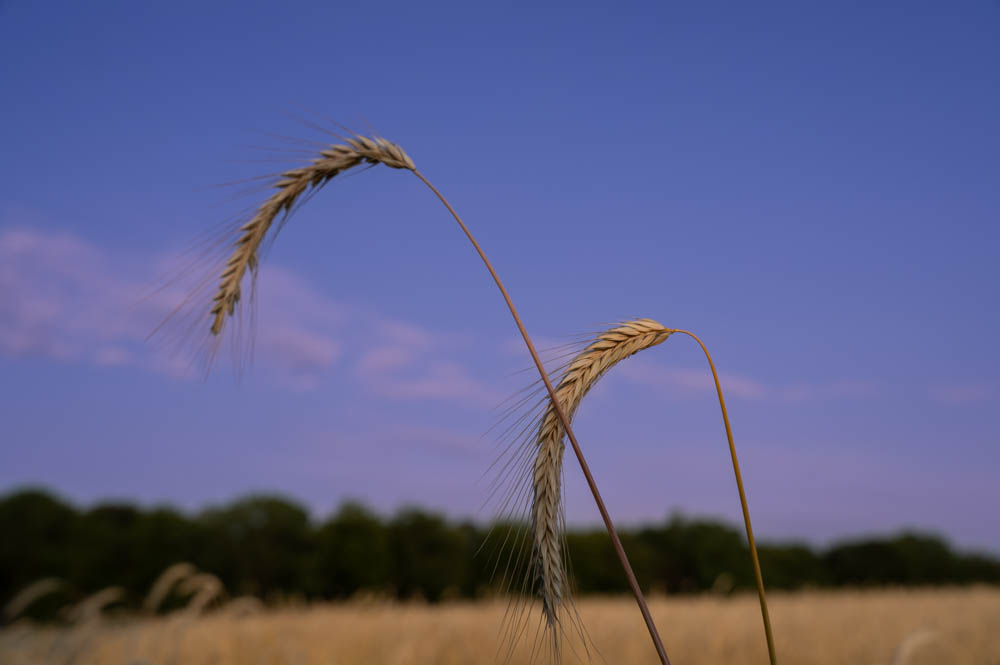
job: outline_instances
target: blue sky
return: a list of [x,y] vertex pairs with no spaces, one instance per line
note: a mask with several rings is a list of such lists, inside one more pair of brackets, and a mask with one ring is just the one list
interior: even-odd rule
[[[616,320],[641,316],[695,331],[708,343],[722,372],[759,536],[813,542],[909,527],[938,531],[961,545],[1000,552],[997,403],[1000,381],[997,247],[1000,163],[1000,6],[997,2],[828,4],[653,3],[606,6],[326,3],[277,12],[274,3],[36,3],[0,2],[0,183],[0,491],[40,483],[84,504],[111,497],[196,508],[253,491],[280,491],[324,514],[349,496],[386,511],[412,503],[484,519],[498,403],[531,381],[530,362],[487,272],[439,202],[410,174],[379,168],[331,183],[284,228],[262,268],[255,363],[239,382],[224,364],[204,383],[145,335],[184,297],[179,285],[149,294],[179,269],[178,256],[200,236],[265,196],[218,185],[305,161],[283,137],[326,142],[308,123],[376,131],[401,145],[463,215],[500,271],[539,346],[552,346]],[[676,338],[616,368],[583,403],[576,429],[613,514],[623,524],[661,519],[672,511],[740,519],[723,432],[703,358],[692,341]],[[594,523],[599,518],[569,458],[567,503],[571,522]]]

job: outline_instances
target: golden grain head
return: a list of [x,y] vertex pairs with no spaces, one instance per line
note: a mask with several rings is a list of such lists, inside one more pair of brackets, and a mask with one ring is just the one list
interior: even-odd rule
[[[565,554],[562,549],[562,518],[561,487],[565,429],[560,421],[555,404],[550,398],[545,406],[535,441],[535,458],[532,470],[533,501],[531,506],[533,574],[536,580],[547,624],[554,632],[559,623],[560,611],[568,596]],[[651,319],[642,318],[625,322],[601,333],[581,352],[571,360],[561,375],[555,391],[559,406],[567,419],[572,420],[583,398],[603,375],[616,364],[642,350],[661,344],[672,334],[672,330]]]
[[144,607],[147,611],[156,612],[162,603],[177,584],[197,573],[197,569],[192,564],[185,562],[178,562],[165,569],[153,584],[144,602]]
[[275,184],[276,191],[258,208],[250,220],[240,227],[232,251],[219,276],[219,283],[212,300],[210,333],[217,336],[221,333],[227,318],[233,316],[240,300],[243,280],[247,273],[256,271],[258,263],[258,252],[265,237],[279,215],[289,216],[304,193],[322,186],[341,173],[362,164],[382,164],[391,168],[416,171],[414,163],[401,147],[380,137],[371,138],[358,135],[344,139],[346,144],[337,144],[321,151],[318,157],[305,166],[283,172]]
[[19,616],[30,606],[43,597],[61,590],[65,585],[62,581],[56,578],[50,577],[37,580],[22,589],[9,600],[5,606],[3,614],[6,620],[12,620]]

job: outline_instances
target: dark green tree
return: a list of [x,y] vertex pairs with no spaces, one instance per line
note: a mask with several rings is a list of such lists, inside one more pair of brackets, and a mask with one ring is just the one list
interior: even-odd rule
[[278,593],[300,592],[308,588],[309,575],[314,551],[313,532],[307,513],[302,507],[283,498],[274,496],[256,495],[239,500],[223,508],[207,510],[199,519],[200,524],[209,534],[195,563],[206,570],[214,572],[232,593],[267,596]]
[[821,556],[807,546],[800,544],[790,544],[782,545],[773,544],[757,546],[761,565],[762,573],[768,587],[775,589],[794,589],[811,586],[825,586],[831,582],[830,574]]
[[318,594],[325,597],[342,598],[350,596],[360,590],[378,590],[386,587],[391,567],[391,560],[387,530],[378,517],[358,503],[344,503],[336,514],[319,528],[316,540],[317,545],[315,575],[313,587]]
[[422,596],[431,602],[440,600],[446,590],[460,589],[466,579],[467,562],[462,556],[467,552],[462,537],[440,517],[415,509],[401,511],[390,523],[388,529],[389,547],[392,561],[390,580],[398,595],[403,598]]
[[75,595],[74,582],[76,547],[79,535],[79,516],[76,510],[52,494],[44,490],[31,488],[17,491],[0,498],[0,562],[0,602],[4,603],[22,588],[42,578],[55,577],[69,584],[60,590],[57,598],[42,599],[30,608],[29,614],[38,618],[52,616],[60,603],[65,603],[68,594]]

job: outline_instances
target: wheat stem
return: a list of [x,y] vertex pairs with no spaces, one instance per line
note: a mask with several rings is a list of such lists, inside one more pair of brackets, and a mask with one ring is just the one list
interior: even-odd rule
[[537,352],[505,287],[482,249],[460,217],[447,200],[419,171],[413,169],[414,174],[436,195],[449,211],[473,245],[500,290],[538,371],[549,397],[554,412],[571,443],[573,449],[611,539],[617,556],[624,570],[627,580],[641,613],[662,665],[670,665],[669,659],[642,592],[600,493],[562,405]]
[[738,489],[748,542],[760,604],[768,650],[771,665],[776,665],[777,661],[771,625],[758,555],[753,534],[747,501],[729,419],[719,377],[711,356],[705,344],[694,334],[688,331],[679,329],[672,332],[687,335],[695,340],[702,349],[710,367],[714,381],[725,426],[736,482]]

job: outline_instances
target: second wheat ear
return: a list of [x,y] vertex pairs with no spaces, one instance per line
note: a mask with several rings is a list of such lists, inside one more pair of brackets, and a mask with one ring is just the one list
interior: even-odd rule
[[476,250],[500,291],[524,341],[552,403],[555,416],[572,446],[599,510],[662,665],[669,665],[669,660],[642,593],[567,416],[556,398],[556,393],[540,358],[507,291],[483,250],[461,218],[445,198],[416,167],[414,163],[401,147],[382,138],[356,135],[343,138],[344,143],[331,146],[321,151],[313,161],[305,166],[282,173],[274,184],[276,191],[259,206],[248,222],[238,228],[231,253],[219,273],[219,282],[209,310],[211,336],[219,338],[227,320],[234,315],[241,300],[243,280],[249,273],[256,274],[260,248],[277,217],[287,220],[304,194],[318,189],[343,172],[363,164],[377,165],[382,164],[391,168],[409,170],[429,188],[449,211]]
[[686,335],[694,339],[702,349],[711,369],[723,417],[744,519],[748,544],[758,592],[767,645],[771,664],[776,665],[776,657],[766,597],[741,474],[719,377],[707,348],[697,336],[685,330],[671,329],[651,319],[644,318],[625,322],[600,334],[567,364],[562,372],[554,397],[550,397],[541,416],[536,438],[532,480],[533,498],[531,506],[532,545],[531,560],[547,628],[553,640],[553,651],[558,651],[560,615],[569,595],[568,576],[565,566],[566,554],[563,550],[561,481],[565,431],[558,416],[559,408],[572,419],[585,396],[603,375],[621,361],[641,351],[661,344],[674,334]]

